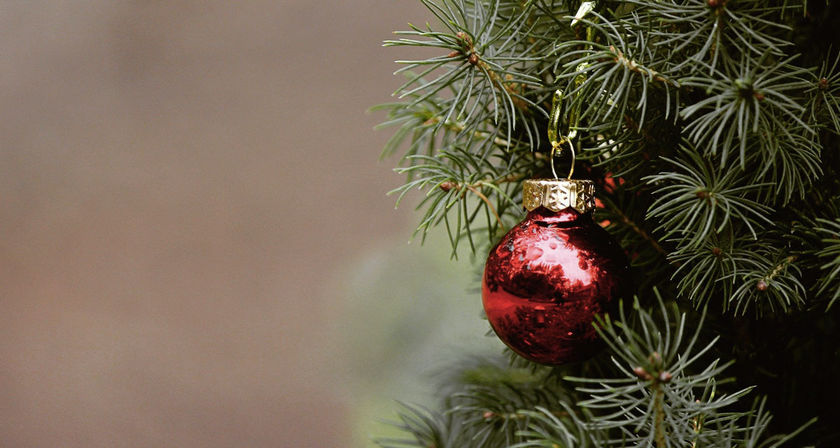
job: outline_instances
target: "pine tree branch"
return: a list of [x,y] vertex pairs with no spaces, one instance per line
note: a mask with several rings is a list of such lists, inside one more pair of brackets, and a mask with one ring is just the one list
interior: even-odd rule
[[680,88],[681,87],[679,82],[666,77],[655,70],[644,66],[629,58],[619,49],[617,49],[613,44],[608,47],[610,52],[614,54],[613,61],[629,70],[637,73],[651,80],[653,80],[668,84],[676,88]]
[[786,257],[779,263],[775,266],[771,272],[760,281],[764,281],[766,286],[766,282],[772,281],[774,277],[775,277],[785,270],[789,265],[795,261],[797,257],[794,255]]
[[486,204],[488,208],[494,216],[498,224],[499,228],[503,231],[505,231],[505,227],[502,221],[500,216],[491,202],[480,190],[476,188],[471,185],[465,185],[465,188],[472,192],[482,200]]
[[619,208],[610,203],[609,204],[610,210],[619,217],[621,222],[649,243],[651,247],[664,256],[667,257],[669,254],[650,234],[640,227]]
[[[456,133],[462,133],[466,128],[465,124],[449,120],[441,122],[444,118],[443,116],[437,115],[426,120],[423,124],[430,125],[435,125],[442,122],[441,126]],[[508,148],[512,146],[512,142],[497,136],[493,136],[490,132],[476,130],[472,132],[473,136],[480,139],[492,139],[492,142],[499,147]]]
[[[397,129],[384,154],[395,154],[407,143],[399,165],[407,180],[397,191],[424,190],[418,233],[445,226],[454,250],[466,238],[473,249],[493,242],[504,218],[509,225],[518,208],[519,181],[545,169],[546,100],[558,88],[565,92],[566,110],[578,111],[576,120],[564,115],[578,133],[581,160],[627,183],[602,198],[610,229],[634,254],[634,269],[644,274],[647,287],[668,288],[700,310],[706,302],[716,313],[739,314],[755,310],[755,325],[775,323],[765,314],[820,313],[815,305],[840,301],[840,190],[833,179],[840,178],[837,147],[840,134],[840,61],[821,39],[808,39],[805,57],[794,56],[804,34],[788,26],[827,26],[829,13],[814,15],[811,10],[840,12],[836,7],[810,4],[808,16],[792,17],[785,12],[801,2],[753,0],[635,0],[598,3],[587,17],[572,28],[570,16],[581,1],[421,0],[440,21],[424,28],[413,27],[385,45],[424,47],[439,56],[402,63],[409,80],[396,91],[402,101],[388,105],[388,122]],[[576,392],[541,377],[522,382],[505,380],[478,384],[456,378],[458,393],[447,395],[441,412],[412,409],[399,417],[406,436],[386,447],[536,447],[615,448],[621,446],[714,448],[738,446],[776,448],[796,434],[792,416],[809,406],[806,395],[824,388],[816,376],[836,377],[837,369],[822,341],[809,341],[807,335],[792,340],[807,374],[786,376],[796,397],[768,400],[790,432],[785,435],[769,435],[770,415],[761,399],[752,406],[740,404],[750,388],[722,387],[728,364],[713,359],[744,348],[729,326],[712,329],[732,345],[711,355],[713,341],[704,344],[703,319],[662,304],[663,317],[637,304],[598,324],[614,361],[554,370],[580,385]],[[814,327],[834,329],[840,320],[836,306],[814,322]],[[812,446],[822,434],[836,434],[829,422],[804,443]],[[522,360],[513,365],[530,369],[541,369]],[[804,365],[815,352],[820,365]],[[473,236],[487,227],[486,238]],[[755,335],[750,344],[764,343]]]
[[656,442],[657,448],[667,448],[666,439],[666,430],[664,424],[665,418],[664,399],[665,393],[661,385],[658,381],[654,381],[653,385],[654,401],[654,420],[654,438]]

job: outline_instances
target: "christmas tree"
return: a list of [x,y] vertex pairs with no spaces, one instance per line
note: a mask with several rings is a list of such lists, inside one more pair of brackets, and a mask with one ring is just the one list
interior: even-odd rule
[[421,189],[419,239],[433,231],[448,234],[453,256],[470,254],[478,274],[491,248],[524,217],[522,184],[525,179],[552,178],[570,168],[570,151],[575,154],[574,177],[595,182],[597,205],[594,218],[617,240],[630,261],[634,283],[632,294],[610,315],[601,315],[591,321],[607,348],[587,360],[546,367],[509,352],[504,362],[473,362],[455,366],[438,409],[405,406],[397,421],[404,437],[377,440],[382,447],[717,447],[840,446],[840,217],[840,5],[832,1],[731,0],[527,1],[424,0],[431,22],[399,32],[386,46],[421,47],[434,53],[430,58],[399,61],[405,82],[396,93],[398,100],[378,107],[389,115],[383,125],[395,130],[382,155],[397,157],[406,183],[395,190],[399,197]]

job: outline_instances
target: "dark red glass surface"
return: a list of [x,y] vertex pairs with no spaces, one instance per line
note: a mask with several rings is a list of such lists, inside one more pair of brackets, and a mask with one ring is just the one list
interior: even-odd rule
[[488,256],[482,283],[482,296],[484,308],[491,325],[500,339],[518,354],[535,362],[555,365],[584,360],[597,352],[602,345],[593,324],[596,314],[612,312],[620,297],[628,298],[632,292],[632,283],[627,259],[617,242],[587,214],[580,214],[571,207],[556,213],[541,207],[530,212],[522,222],[506,234]]

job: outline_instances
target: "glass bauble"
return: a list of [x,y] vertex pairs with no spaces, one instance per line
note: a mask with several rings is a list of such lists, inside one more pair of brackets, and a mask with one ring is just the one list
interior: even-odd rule
[[588,359],[601,348],[601,342],[594,326],[596,315],[613,312],[620,298],[628,298],[633,291],[628,261],[620,246],[609,233],[592,220],[591,207],[578,207],[583,213],[571,206],[555,212],[539,204],[491,250],[486,263],[482,286],[483,305],[488,319],[498,337],[516,353],[536,363],[558,365]]

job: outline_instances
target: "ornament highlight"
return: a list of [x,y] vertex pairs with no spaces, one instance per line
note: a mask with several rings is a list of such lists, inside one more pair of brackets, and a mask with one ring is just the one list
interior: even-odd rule
[[595,354],[603,346],[593,325],[597,314],[613,312],[620,298],[629,299],[633,289],[628,261],[620,246],[609,233],[594,222],[591,213],[594,208],[594,185],[592,181],[535,179],[523,182],[523,203],[529,212],[524,220],[507,233],[491,251],[486,262],[482,285],[482,300],[487,317],[498,337],[516,353],[536,363],[556,365],[585,360]]

